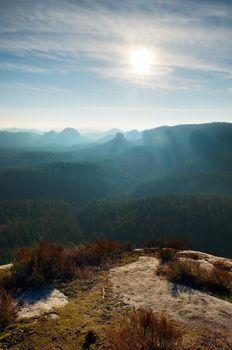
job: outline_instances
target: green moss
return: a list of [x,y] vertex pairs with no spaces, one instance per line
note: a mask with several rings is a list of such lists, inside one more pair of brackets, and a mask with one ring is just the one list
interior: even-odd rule
[[15,323],[13,324],[4,331],[0,336],[0,346],[4,346],[2,347],[5,348],[9,349],[13,347],[20,342],[24,341],[31,333],[32,335],[32,330],[31,326],[22,322],[23,323]]
[[0,342],[3,342],[4,341],[11,336],[11,332],[2,332],[4,333],[0,334]]
[[[66,283],[58,284],[56,287],[69,297],[69,303],[63,307],[54,311],[60,317],[53,319],[47,314],[37,319],[33,319],[26,321],[15,322],[1,337],[0,344],[5,348],[12,350],[26,349],[41,350],[50,350],[62,347],[69,350],[81,349],[86,335],[89,331],[93,331],[97,336],[97,343],[91,349],[99,349],[100,344],[104,341],[104,336],[106,329],[111,327],[111,325],[117,323],[117,319],[121,316],[122,312],[121,306],[117,301],[112,298],[111,288],[108,271],[103,271],[94,274],[84,280],[74,280]],[[125,256],[120,263],[125,263],[129,259]]]
[[122,266],[136,261],[138,260],[140,255],[138,251],[138,253],[136,252],[132,252],[134,253],[128,254],[129,253],[123,254],[123,255],[119,260],[117,263],[118,266]]
[[81,349],[86,335],[89,331],[93,331],[97,336],[96,346],[91,349],[98,349],[104,340],[106,330],[116,324],[118,320],[126,310],[122,309],[123,304],[113,299],[109,277],[109,268],[113,266],[121,266],[138,260],[140,254],[136,253],[124,254],[115,261],[109,264],[107,268],[100,271],[98,270],[86,275],[82,280],[74,280],[66,282],[58,283],[55,286],[68,297],[69,302],[63,307],[51,312],[56,314],[58,318],[51,318],[49,313],[36,319],[31,319],[24,321],[15,321],[5,332],[1,334],[0,343],[0,348],[14,350],[24,349],[43,350],[51,350],[55,348],[64,348],[68,350]]

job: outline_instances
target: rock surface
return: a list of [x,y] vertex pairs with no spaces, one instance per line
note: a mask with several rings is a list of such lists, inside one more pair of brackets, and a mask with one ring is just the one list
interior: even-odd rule
[[206,267],[206,269],[211,267],[211,268],[216,264],[222,264],[226,270],[231,271],[232,273],[232,260],[227,258],[220,257],[205,253],[198,251],[187,250],[185,251],[181,251],[176,255],[179,257],[185,258],[197,261],[201,263],[201,265]]
[[63,306],[68,303],[67,297],[57,289],[42,288],[44,289],[30,291],[26,292],[20,296],[17,302],[23,306],[19,306],[18,317],[20,319],[38,317],[55,309]]
[[0,270],[9,270],[13,265],[11,262],[10,264],[2,265],[0,266]]
[[150,308],[161,314],[165,314],[173,320],[188,326],[196,328],[215,328],[224,332],[229,333],[232,328],[232,304],[214,297],[202,292],[194,290],[190,288],[168,282],[164,277],[160,277],[156,275],[156,271],[159,264],[159,260],[153,257],[148,257],[142,256],[139,260],[130,264],[120,267],[113,268],[110,273],[113,290],[114,295],[119,298],[125,303],[137,308],[142,307]]

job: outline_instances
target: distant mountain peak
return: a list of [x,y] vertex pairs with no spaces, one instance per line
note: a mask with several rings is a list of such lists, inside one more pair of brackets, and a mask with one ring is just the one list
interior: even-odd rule
[[69,127],[68,127],[64,129],[59,133],[62,134],[68,134],[66,135],[70,134],[70,135],[72,134],[73,135],[77,134],[75,135],[80,135],[79,131],[73,128]]
[[54,135],[58,133],[53,130],[50,131],[48,131],[43,134],[46,135]]
[[45,133],[42,135],[40,141],[41,145],[46,146],[54,146],[63,147],[72,146],[78,144],[83,143],[88,141],[86,137],[82,136],[76,129],[69,127],[59,132],[53,131],[54,130]]
[[117,128],[113,128],[109,130],[108,129],[107,133],[122,133],[122,130]]
[[114,139],[123,140],[121,139],[126,139],[122,133],[118,132],[117,134],[116,132],[116,135]]
[[113,152],[119,152],[129,147],[130,143],[125,137],[122,133],[117,133],[114,139],[106,143],[107,144],[110,146]]

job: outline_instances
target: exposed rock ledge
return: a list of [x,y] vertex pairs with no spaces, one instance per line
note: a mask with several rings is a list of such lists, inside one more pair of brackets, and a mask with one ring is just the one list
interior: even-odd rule
[[125,303],[135,307],[146,307],[151,308],[156,312],[165,314],[178,323],[183,323],[187,326],[198,328],[212,328],[226,332],[230,332],[232,328],[232,304],[209,295],[177,284],[170,283],[162,277],[156,276],[156,271],[159,264],[159,260],[155,258],[142,256],[139,260],[130,264],[124,266],[111,269],[110,273],[114,295],[119,298]]

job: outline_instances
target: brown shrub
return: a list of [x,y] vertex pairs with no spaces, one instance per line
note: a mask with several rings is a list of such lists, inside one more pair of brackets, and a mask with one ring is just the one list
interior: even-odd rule
[[182,257],[191,259],[195,260],[199,260],[200,258],[198,254],[190,251],[189,252],[185,253],[187,252],[184,253],[180,252],[178,253],[178,257]]
[[148,241],[145,245],[146,248],[156,248],[160,249],[165,247],[166,245],[165,241],[163,240],[152,240]]
[[191,244],[189,240],[185,239],[169,239],[165,240],[165,239],[163,240],[152,240],[147,242],[146,245],[147,248],[160,248],[158,249],[167,248],[172,248],[178,250],[187,250],[191,248]]
[[172,282],[178,282],[184,284],[190,284],[194,281],[191,281],[196,278],[197,272],[196,272],[198,269],[194,263],[194,266],[191,262],[187,261],[178,260],[171,262],[170,263],[165,271],[166,273],[167,278]]
[[15,304],[12,298],[11,294],[7,293],[5,289],[2,287],[0,287],[0,329],[4,328],[13,318],[15,314]]
[[224,261],[220,260],[222,261],[218,260],[220,261],[217,261],[214,263],[214,267],[218,269],[223,271],[232,272],[232,268],[231,265],[230,265]]
[[120,254],[131,249],[128,244],[122,245],[109,240],[101,240],[83,245],[73,245],[66,249],[60,245],[45,243],[40,243],[31,248],[23,248],[18,251],[13,262],[13,269],[16,287],[38,286],[45,283],[58,279],[70,278],[78,276],[79,277],[86,275],[89,267],[98,267],[103,264],[110,257],[116,254]]
[[173,282],[177,282],[198,289],[207,291],[218,294],[230,295],[232,291],[232,280],[230,272],[224,271],[216,267],[211,270],[206,271],[201,268],[200,263],[196,261],[194,262],[183,259],[171,261],[165,268],[159,268],[157,273],[166,275],[167,279]]
[[122,244],[118,244],[110,240],[97,240],[84,245],[74,245],[70,248],[69,253],[72,257],[75,262],[76,266],[82,267],[85,266],[99,266],[103,264],[110,258],[118,254],[122,254],[123,252],[127,252],[132,251],[132,246],[128,243]]
[[175,259],[176,253],[176,251],[174,249],[170,248],[165,248],[161,249],[158,253],[158,255],[160,259],[162,264],[169,262]]
[[170,350],[179,349],[178,345],[181,340],[181,334],[173,324],[173,323],[167,320],[164,316],[160,317],[155,316],[152,310],[141,309],[131,312],[127,319],[122,320],[120,327],[107,333],[107,349],[118,350]]
[[186,239],[169,239],[167,242],[167,247],[172,248],[178,250],[187,250],[191,249],[191,244],[190,240]]
[[13,269],[17,286],[26,286],[30,285],[35,286],[57,279],[65,277],[70,277],[74,272],[72,263],[69,258],[68,254],[66,254],[65,249],[61,246],[54,244],[40,243],[35,246],[31,248],[24,248],[19,250],[16,255],[13,264]]
[[15,284],[14,281],[14,277],[13,273],[11,269],[7,269],[3,270],[0,270],[0,288],[2,287],[7,291],[11,290],[13,289]]
[[225,294],[232,292],[232,277],[230,273],[230,272],[219,269],[215,267],[204,276],[202,282],[206,284],[206,286],[210,286],[211,289]]

